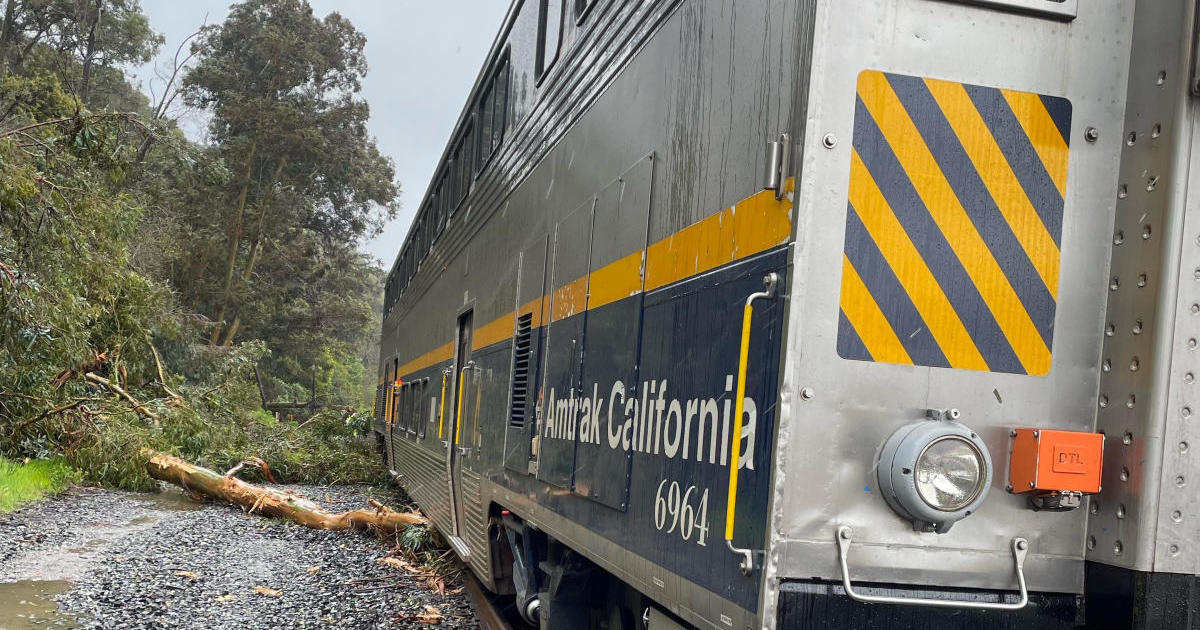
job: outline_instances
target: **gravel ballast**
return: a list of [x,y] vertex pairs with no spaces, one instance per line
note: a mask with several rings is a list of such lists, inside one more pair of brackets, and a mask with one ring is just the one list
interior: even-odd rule
[[[30,598],[6,602],[6,586],[61,585],[55,598],[63,615],[7,621],[30,627],[129,628],[478,628],[466,597],[451,580],[444,595],[436,593],[407,571],[378,563],[391,546],[362,533],[311,530],[292,523],[245,514],[240,508],[219,504],[194,505],[173,487],[158,495],[78,489],[0,517],[0,609],[16,610]],[[288,487],[336,512],[365,505],[367,487]],[[442,620],[434,627],[417,619],[433,607]]]

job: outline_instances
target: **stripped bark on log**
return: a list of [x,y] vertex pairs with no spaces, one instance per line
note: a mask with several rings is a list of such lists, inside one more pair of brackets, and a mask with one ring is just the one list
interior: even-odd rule
[[212,498],[226,501],[266,516],[284,518],[311,528],[329,530],[365,530],[376,529],[390,535],[414,524],[426,524],[427,520],[419,514],[408,512],[397,512],[373,500],[367,502],[374,509],[361,509],[338,513],[330,513],[311,500],[293,493],[254,485],[231,476],[226,476],[211,470],[193,465],[179,458],[160,453],[150,453],[147,471],[152,478],[175,484],[190,492]]

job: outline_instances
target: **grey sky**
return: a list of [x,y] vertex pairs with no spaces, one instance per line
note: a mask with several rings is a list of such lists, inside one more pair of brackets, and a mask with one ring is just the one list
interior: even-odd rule
[[[320,17],[336,10],[353,22],[367,37],[366,55],[371,68],[361,91],[371,107],[370,131],[377,137],[381,151],[394,160],[402,189],[400,215],[387,226],[381,237],[365,244],[364,250],[382,259],[388,267],[396,255],[462,106],[507,10],[509,0],[456,0],[450,1],[404,0],[310,0],[316,14]],[[154,29],[167,38],[157,65],[167,69],[179,43],[207,19],[209,24],[222,22],[231,2],[220,0],[142,0],[142,6]],[[161,91],[162,82],[155,78],[155,63],[135,71],[144,91]],[[184,129],[196,139],[203,136],[203,120],[181,111]]]

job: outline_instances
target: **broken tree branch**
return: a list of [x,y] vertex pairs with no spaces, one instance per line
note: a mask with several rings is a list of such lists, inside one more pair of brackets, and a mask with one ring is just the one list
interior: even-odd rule
[[163,390],[177,403],[182,401],[182,397],[171,390],[167,384],[162,363],[161,357],[155,346],[151,343],[149,345],[156,363],[158,378],[159,376],[159,383]]
[[256,457],[252,457],[239,463],[234,467],[225,473],[226,478],[235,477],[237,473],[241,471],[244,467],[249,466],[259,469],[266,480],[270,483],[277,483],[269,466],[262,460]]
[[118,385],[107,379],[92,372],[85,373],[86,380],[103,385],[124,398],[133,405],[138,412],[146,416],[152,420],[156,429],[158,426],[159,419],[158,415],[152,412],[143,404]]
[[238,505],[252,512],[259,512],[265,516],[284,518],[310,528],[330,530],[360,530],[377,529],[390,535],[414,524],[424,524],[428,521],[420,514],[396,512],[374,501],[367,501],[374,509],[361,509],[338,513],[330,513],[309,499],[284,491],[253,485],[231,476],[224,476],[214,471],[193,465],[181,459],[166,454],[143,451],[149,458],[146,470],[152,478],[172,483],[192,492]]

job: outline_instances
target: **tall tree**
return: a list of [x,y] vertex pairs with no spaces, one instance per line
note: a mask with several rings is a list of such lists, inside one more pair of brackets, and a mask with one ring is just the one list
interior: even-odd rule
[[25,71],[29,60],[41,57],[41,69],[70,75],[76,92],[85,103],[91,103],[89,96],[97,70],[115,71],[121,66],[131,63],[146,63],[156,53],[163,40],[161,36],[153,32],[138,0],[4,0],[3,21],[0,25],[0,77]]
[[[383,218],[393,215],[398,190],[391,161],[380,154],[366,127],[370,109],[358,95],[367,69],[363,35],[337,12],[318,19],[305,0],[248,0],[233,6],[225,23],[204,28],[193,47],[198,62],[182,81],[186,103],[211,112],[210,137],[233,174],[222,193],[223,209],[214,215],[223,225],[219,237],[222,247],[204,247],[205,252],[222,251],[222,261],[203,261],[195,265],[210,271],[219,269],[217,283],[199,283],[196,303],[209,312],[214,323],[210,344],[230,345],[249,316],[265,316],[273,296],[263,295],[255,286],[256,271],[266,255],[297,265],[304,252],[312,252],[303,264],[317,266],[328,252],[353,245],[380,229]],[[286,240],[308,234],[322,242],[322,248],[292,247]],[[211,228],[201,232],[215,236]]]

